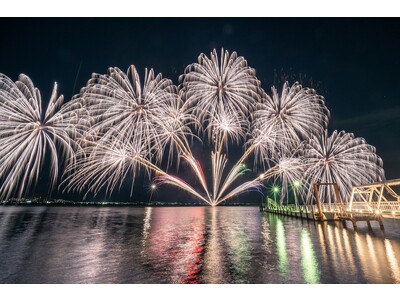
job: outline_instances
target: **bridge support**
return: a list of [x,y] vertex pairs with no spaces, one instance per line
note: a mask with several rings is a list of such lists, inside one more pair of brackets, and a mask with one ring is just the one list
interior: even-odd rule
[[347,222],[345,221],[351,221],[353,225],[354,230],[357,230],[357,222],[362,221],[366,221],[369,229],[372,229],[371,222],[372,221],[376,221],[379,223],[381,231],[382,230],[384,230],[384,224],[383,226],[382,216],[378,214],[372,214],[352,213],[343,213],[338,216],[339,220],[341,220],[344,226],[345,227],[346,227],[345,223]]

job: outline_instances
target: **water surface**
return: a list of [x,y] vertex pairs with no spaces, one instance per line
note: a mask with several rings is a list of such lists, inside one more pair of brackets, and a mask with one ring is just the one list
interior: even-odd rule
[[372,231],[361,223],[356,233],[350,225],[346,228],[336,222],[319,224],[314,222],[259,212],[258,207],[161,207],[151,208],[115,207],[0,207],[0,283],[400,283],[400,221],[385,219],[385,232],[381,231],[377,223],[372,223]]

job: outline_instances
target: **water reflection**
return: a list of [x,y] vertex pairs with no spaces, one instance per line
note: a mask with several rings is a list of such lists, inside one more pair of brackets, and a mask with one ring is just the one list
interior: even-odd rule
[[391,241],[387,239],[384,240],[386,255],[390,266],[390,270],[395,283],[400,283],[400,272],[399,265],[394,252]]
[[349,232],[346,230],[337,230],[337,238],[342,238],[343,240],[343,254],[346,260],[345,259],[345,264],[346,264],[349,271],[352,274],[356,273],[356,269],[354,259],[354,255],[352,255],[352,251]]
[[311,284],[320,282],[319,266],[317,260],[313,247],[312,241],[309,233],[304,227],[301,231],[301,261],[303,274],[305,283],[309,283]]
[[[384,283],[399,282],[396,278],[399,269],[397,253],[390,246],[387,241],[395,244],[398,250],[399,244],[398,239],[389,239],[385,238],[385,233],[376,228],[372,230],[365,227],[359,231],[343,228],[340,224],[325,223],[318,226],[318,238],[320,242],[321,254],[321,265],[320,269],[328,271],[325,277],[328,282],[333,281],[341,283]],[[397,226],[394,220],[387,220],[387,224],[395,230]],[[392,270],[391,274],[387,272],[388,267]]]
[[278,265],[279,271],[285,276],[283,277],[287,277],[288,265],[287,247],[286,245],[285,232],[283,223],[281,219],[277,219],[276,224],[276,243],[278,258]]
[[146,256],[146,250],[148,246],[149,245],[147,245],[151,227],[151,223],[153,207],[146,207],[145,210],[144,218],[143,222],[142,241],[141,255],[145,258]]
[[0,283],[400,283],[400,224],[393,220],[385,221],[385,232],[360,226],[358,231],[344,228],[340,223],[317,223],[281,216],[260,213],[256,207],[214,207],[128,208],[32,207],[0,207]]
[[143,225],[142,243],[143,245],[145,244],[149,234],[151,227],[151,220],[153,208],[152,207],[149,207],[145,208],[145,213]]
[[215,284],[226,281],[226,274],[230,274],[227,269],[223,262],[223,258],[225,254],[221,245],[221,241],[223,237],[219,224],[219,220],[218,209],[212,209],[208,211],[210,223],[207,227],[207,237],[206,250],[204,257],[204,267],[203,278],[204,282]]
[[240,218],[240,212],[233,210],[231,213],[231,225],[226,230],[226,235],[224,239],[227,246],[227,256],[230,268],[231,275],[235,283],[248,283],[248,274],[250,270],[251,256],[249,245],[248,235],[247,228],[246,219]]
[[150,240],[149,247],[142,250],[147,254],[146,263],[151,265],[153,269],[160,270],[164,270],[163,275],[169,282],[178,283],[199,283],[199,274],[202,269],[202,264],[204,252],[205,230],[204,217],[205,207],[192,208],[188,211],[181,208],[162,208],[154,210],[151,223],[149,236]]
[[[4,279],[10,278],[15,273],[24,268],[23,259],[18,259],[30,256],[30,247],[35,238],[35,234],[39,227],[45,211],[45,209],[39,208],[34,214],[29,210],[22,210],[19,208],[13,207],[1,215],[1,223],[2,225],[0,233],[0,252],[2,255],[0,255],[0,282]],[[3,253],[7,253],[7,260],[11,263],[3,263],[3,258]],[[12,244],[1,242],[4,240],[10,240]]]

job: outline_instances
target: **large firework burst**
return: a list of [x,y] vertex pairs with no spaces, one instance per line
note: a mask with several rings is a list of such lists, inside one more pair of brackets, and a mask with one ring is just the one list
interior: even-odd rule
[[162,78],[161,74],[155,75],[153,69],[145,70],[143,85],[136,69],[133,65],[128,68],[127,74],[123,72],[118,68],[109,68],[107,75],[93,74],[86,87],[82,89],[81,93],[75,100],[81,102],[87,110],[92,121],[91,134],[99,137],[103,140],[113,139],[116,131],[124,139],[145,145],[149,153],[154,154],[160,163],[167,144],[173,151],[175,139],[171,140],[171,136],[178,134],[185,134],[187,129],[183,121],[189,119],[183,112],[181,100],[177,95],[177,91],[171,80]]
[[[304,153],[304,161],[307,168],[305,176],[310,185],[309,194],[310,199],[312,191],[312,184],[317,182],[328,183],[337,183],[342,195],[344,201],[348,201],[352,186],[360,185],[383,180],[384,176],[383,164],[381,158],[376,155],[374,147],[370,145],[362,138],[357,138],[351,133],[347,133],[343,131],[339,132],[335,130],[330,137],[326,130],[322,136],[315,136],[305,144]],[[327,187],[320,187],[321,200],[328,203],[334,202],[334,195],[333,191]]]
[[57,84],[55,83],[47,108],[43,111],[41,95],[39,91],[34,85],[30,78],[23,74],[19,75],[19,80],[14,83],[11,79],[0,73],[0,177],[1,181],[0,198],[7,199],[13,196],[22,197],[28,192],[31,186],[37,182],[45,158],[48,153],[50,160],[50,189],[54,186],[57,180],[59,166],[62,161],[74,162],[74,149],[76,145],[74,140],[79,132],[81,120],[74,104],[63,106],[63,95],[57,97]]
[[260,81],[257,79],[255,69],[248,66],[246,60],[235,52],[231,54],[227,51],[221,50],[221,54],[219,58],[215,48],[208,58],[203,52],[198,58],[198,62],[187,66],[184,73],[181,77],[181,90],[189,111],[198,118],[200,124],[207,127],[207,134],[211,142],[214,136],[215,125],[220,123],[218,120],[221,116],[233,118],[241,128],[247,130],[250,123],[250,116],[260,98]]
[[304,88],[297,82],[290,86],[286,81],[283,86],[281,95],[276,88],[272,86],[272,97],[264,93],[261,103],[258,103],[257,110],[254,114],[253,130],[261,134],[265,134],[269,132],[279,133],[279,141],[267,148],[269,151],[264,155],[264,159],[273,155],[278,152],[285,153],[290,152],[297,148],[301,141],[306,140],[313,136],[320,136],[322,132],[326,129],[329,121],[329,111],[325,105],[324,98],[316,93],[315,89]]
[[304,167],[299,150],[301,146],[301,142],[315,136],[320,136],[327,126],[329,121],[329,111],[325,105],[324,98],[317,94],[315,90],[303,87],[297,82],[291,86],[286,81],[280,94],[276,88],[272,87],[272,97],[263,92],[262,100],[257,105],[257,110],[253,113],[254,117],[251,128],[251,136],[245,145],[247,149],[239,163],[245,160],[250,154],[254,154],[255,160],[255,165],[263,170],[272,166],[276,166],[280,171],[275,177],[275,181],[279,181],[281,186],[280,191],[280,203],[287,202],[289,198],[289,191],[292,190],[296,204],[298,201],[298,197],[304,189],[304,185],[300,182],[303,176]]

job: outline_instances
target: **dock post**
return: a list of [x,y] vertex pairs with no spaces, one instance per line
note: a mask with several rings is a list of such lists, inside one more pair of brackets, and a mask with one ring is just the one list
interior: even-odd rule
[[379,222],[378,220],[380,227],[381,228],[379,229],[384,230],[384,226],[381,218],[379,218]]
[[356,221],[357,220],[351,219],[353,226],[354,230],[357,230],[357,226]]
[[372,230],[371,224],[369,220],[367,221],[368,229],[371,230]]

